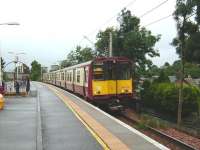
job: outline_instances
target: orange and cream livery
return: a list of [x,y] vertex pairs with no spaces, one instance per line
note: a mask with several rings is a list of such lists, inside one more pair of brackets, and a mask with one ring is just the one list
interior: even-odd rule
[[121,103],[133,99],[133,90],[132,67],[132,63],[129,59],[122,57],[112,57],[106,58],[97,58],[91,61],[90,61],[69,67],[59,70],[53,72],[45,73],[43,76],[43,80],[44,82],[56,85],[85,97],[88,101],[93,102],[97,104],[111,104],[116,102]]

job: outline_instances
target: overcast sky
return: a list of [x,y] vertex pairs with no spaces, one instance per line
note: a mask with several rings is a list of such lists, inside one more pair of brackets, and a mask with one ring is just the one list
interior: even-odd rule
[[[116,15],[121,9],[130,4],[128,8],[135,16],[140,16],[147,11],[165,0],[135,0],[112,0],[71,0],[73,1],[62,0],[0,0],[0,23],[11,22],[15,21],[20,23],[20,26],[0,26],[0,36],[1,52],[7,63],[15,57],[7,52],[11,51],[18,53],[19,52],[25,52],[27,55],[20,55],[20,60],[28,64],[35,59],[40,62],[44,66],[49,66],[56,63],[60,60],[65,59],[68,53],[76,47],[76,45],[89,46],[93,46],[86,40],[82,40],[84,35],[95,42],[95,37],[99,30],[102,30],[109,26],[117,26]],[[161,66],[167,61],[171,63],[178,58],[173,47],[169,45],[176,33],[176,26],[172,17],[157,23],[146,27],[147,29],[151,30],[154,35],[161,34],[162,36],[161,40],[155,46],[159,51],[161,56],[153,59],[154,64]],[[156,20],[171,14],[174,10],[175,4],[175,0],[169,0],[167,3],[141,19],[141,25],[144,26]],[[113,17],[112,21],[106,21]]]

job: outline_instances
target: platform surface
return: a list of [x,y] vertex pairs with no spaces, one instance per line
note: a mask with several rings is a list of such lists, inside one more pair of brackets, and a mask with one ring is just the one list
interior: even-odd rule
[[164,149],[166,150],[169,149],[159,143],[144,135],[135,129],[129,126],[114,118],[108,114],[100,110],[99,109],[99,108],[92,106],[94,105],[89,104],[79,97],[75,96],[75,95],[54,86],[54,88],[63,94],[68,98],[78,105],[83,110],[86,112],[93,118],[97,121],[103,126],[112,134],[116,137],[123,143],[128,146],[129,149],[138,150],[153,150]]
[[[84,101],[80,98],[68,92],[54,86],[35,82],[30,84],[33,89],[37,89],[37,96],[17,97],[11,97],[5,98],[5,106],[4,110],[0,111],[0,150],[35,150],[38,145],[38,136],[41,141],[39,147],[45,150],[98,150],[103,149],[103,145],[107,144],[106,138],[112,140],[113,137],[118,140],[118,144],[121,143],[127,147],[127,149],[142,150],[150,150],[167,149],[167,148],[153,140],[145,136],[136,130],[124,124],[116,119]],[[74,112],[64,101],[66,99],[74,104],[77,108],[81,109],[80,112],[84,112],[84,116],[88,115],[89,118],[97,123],[102,128],[102,132],[108,131],[109,138],[104,135],[105,139],[101,139],[104,143],[102,144],[95,135],[93,135],[86,125],[82,122],[80,120]],[[42,133],[38,134],[38,129],[40,129]],[[90,127],[92,121],[87,123]],[[41,121],[38,121],[38,116],[40,116]],[[102,138],[99,134],[99,138]]]
[[[65,149],[74,150],[100,150],[103,148],[101,146],[90,133],[85,127],[65,105],[61,102],[57,96],[56,96],[46,88],[40,86],[34,85],[37,87],[39,95],[41,114],[42,144],[43,150],[67,150]],[[9,97],[5,98],[5,102],[6,101],[4,110],[0,111],[0,150],[36,150],[37,126],[38,126],[36,117],[37,113],[36,107],[37,107],[37,97],[18,97]]]
[[0,111],[0,150],[35,150],[36,148],[36,140],[35,142],[36,134],[36,103],[35,98],[31,97],[14,97],[10,98],[5,98],[5,105],[4,109]]

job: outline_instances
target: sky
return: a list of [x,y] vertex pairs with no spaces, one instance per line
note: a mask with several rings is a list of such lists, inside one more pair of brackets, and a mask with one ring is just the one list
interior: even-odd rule
[[[68,53],[78,45],[91,47],[93,46],[90,42],[83,38],[83,36],[87,36],[91,41],[95,42],[96,38],[95,37],[99,30],[103,30],[107,27],[112,26],[116,27],[118,24],[116,20],[118,12],[126,6],[135,16],[140,16],[165,0],[98,0],[74,0],[72,1],[62,0],[0,0],[0,23],[13,22],[17,22],[21,24],[18,26],[12,26],[0,25],[0,45],[2,57],[4,58],[7,63],[14,59],[14,54],[9,54],[9,52],[19,53],[24,52],[25,54],[19,55],[19,60],[29,65],[34,60],[36,60],[44,66],[49,66],[53,64],[58,64],[60,60],[65,59]],[[175,52],[175,49],[169,44],[176,35],[176,24],[172,17],[151,25],[147,26],[146,25],[161,18],[173,13],[176,0],[168,0],[166,3],[156,10],[141,18],[141,26],[145,26],[149,30],[155,35],[161,34],[161,40],[154,47],[159,50],[160,56],[152,59],[153,63],[161,67],[166,61],[172,64],[178,57]],[[11,66],[7,67],[11,69]]]

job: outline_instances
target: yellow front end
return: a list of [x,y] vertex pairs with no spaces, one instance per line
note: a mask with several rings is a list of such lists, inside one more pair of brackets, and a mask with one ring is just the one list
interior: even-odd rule
[[92,85],[93,89],[93,96],[102,95],[112,95],[116,94],[116,81],[114,80],[98,81],[94,80],[93,81]]
[[128,80],[107,80],[103,81],[93,80],[92,82],[93,92],[93,96],[109,95],[124,94],[132,94],[132,79]]
[[132,83],[132,79],[128,80],[117,80],[117,94],[132,94],[132,90],[133,89],[132,85],[133,87]]

